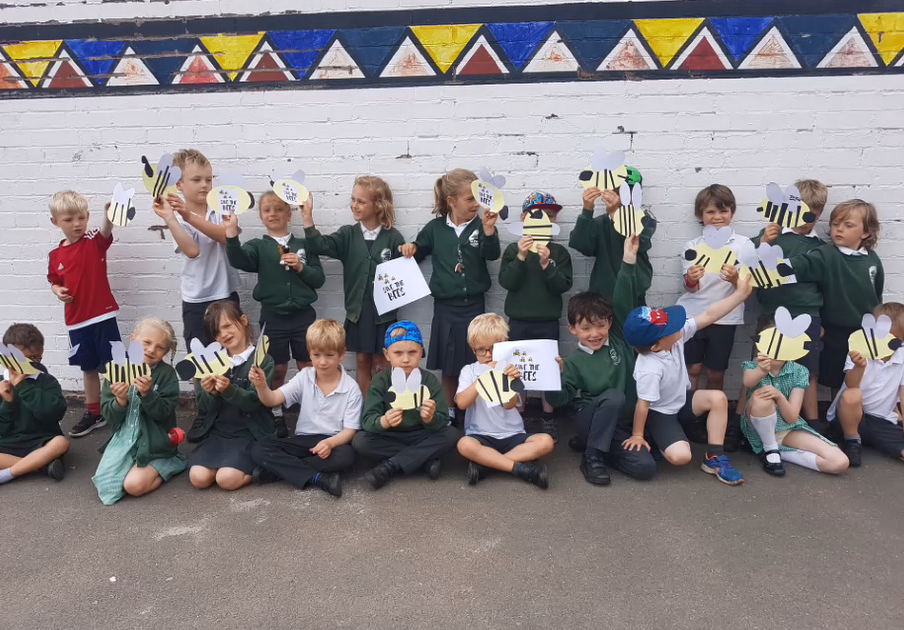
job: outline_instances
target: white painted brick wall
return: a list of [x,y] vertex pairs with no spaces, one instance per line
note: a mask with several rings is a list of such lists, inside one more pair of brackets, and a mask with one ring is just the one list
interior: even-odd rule
[[[904,237],[900,188],[904,146],[904,76],[887,76],[567,83],[539,85],[448,86],[357,90],[311,90],[0,101],[0,167],[5,188],[0,200],[0,272],[4,295],[3,324],[32,320],[47,335],[46,361],[68,389],[79,390],[78,372],[66,366],[67,337],[62,322],[62,306],[51,293],[45,279],[47,254],[61,236],[50,224],[46,201],[54,191],[72,186],[89,196],[93,225],[117,180],[141,188],[139,158],[193,145],[209,156],[216,168],[244,172],[256,193],[265,189],[269,172],[304,168],[316,200],[315,216],[320,227],[330,231],[351,220],[346,201],[355,174],[373,173],[388,179],[395,193],[399,229],[409,238],[430,218],[433,180],[447,168],[485,166],[507,175],[509,202],[515,205],[534,187],[550,190],[565,206],[560,218],[566,236],[579,212],[581,189],[575,177],[596,147],[625,150],[644,174],[645,199],[660,221],[653,249],[656,276],[648,298],[652,304],[673,304],[680,289],[680,255],[685,241],[700,232],[691,212],[695,192],[714,181],[730,185],[738,199],[737,229],[751,236],[762,226],[754,210],[770,180],[788,183],[801,176],[820,178],[830,186],[829,205],[857,195],[878,204],[882,225],[879,251],[887,271],[886,299],[902,299],[904,259],[895,244]],[[148,194],[138,197],[135,223],[118,231],[109,258],[111,284],[121,307],[120,323],[126,333],[141,314],[160,314],[181,330],[179,283],[181,261],[153,227],[161,223],[151,211]],[[316,306],[320,315],[343,320],[340,264],[325,262],[328,278]],[[592,262],[575,254],[576,290],[585,290]],[[401,313],[428,327],[431,306],[428,300]],[[247,239],[261,233],[257,215],[253,211],[241,218]],[[245,275],[244,304],[256,319],[258,306],[249,298],[254,279]],[[748,354],[750,329],[736,343],[734,365]],[[501,311],[504,294],[495,286],[489,295],[488,307]],[[729,394],[736,388],[737,369],[729,375]]]

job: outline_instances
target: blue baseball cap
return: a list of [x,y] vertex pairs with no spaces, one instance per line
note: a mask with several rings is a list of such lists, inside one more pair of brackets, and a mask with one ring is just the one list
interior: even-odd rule
[[[388,327],[384,337],[384,347],[387,348],[394,343],[399,342],[410,341],[418,343],[423,347],[423,339],[420,331],[416,324],[408,320],[402,320],[392,324]],[[392,335],[393,331],[403,330],[403,334]]]
[[522,205],[522,212],[528,212],[529,210],[538,208],[543,210],[560,211],[562,207],[551,194],[543,191],[533,191],[527,196]]
[[626,319],[623,328],[624,339],[629,345],[637,347],[649,347],[655,344],[659,339],[670,335],[681,330],[685,325],[687,318],[684,307],[678,305],[661,309],[652,309],[647,306],[639,307],[630,312]]

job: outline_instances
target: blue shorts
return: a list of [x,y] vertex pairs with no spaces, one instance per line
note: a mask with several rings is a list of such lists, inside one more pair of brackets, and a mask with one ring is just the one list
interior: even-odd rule
[[76,351],[69,359],[69,364],[77,366],[84,372],[102,371],[105,364],[112,359],[110,341],[122,341],[116,318],[112,317],[85,327],[69,331],[70,348],[78,347]]

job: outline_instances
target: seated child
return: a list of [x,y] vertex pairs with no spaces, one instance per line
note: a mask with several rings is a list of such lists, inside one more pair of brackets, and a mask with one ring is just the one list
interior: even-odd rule
[[131,340],[140,340],[144,348],[144,361],[151,366],[150,376],[139,376],[131,387],[124,383],[104,382],[101,394],[101,413],[113,430],[112,435],[99,450],[103,455],[92,480],[104,505],[112,505],[125,495],[141,496],[157,489],[163,482],[186,469],[186,458],[178,450],[178,443],[172,444],[169,432],[176,427],[176,411],[179,395],[179,379],[173,367],[162,361],[168,352],[174,358],[177,344],[174,330],[168,322],[154,317],[145,317],[138,322],[131,336]]
[[635,450],[651,458],[649,445],[643,435],[648,432],[666,460],[674,465],[684,465],[690,462],[692,455],[689,443],[682,427],[704,420],[707,428],[708,443],[701,469],[724,483],[734,485],[743,483],[742,475],[729,463],[723,447],[728,418],[728,401],[723,391],[698,390],[687,396],[691,385],[685,361],[685,345],[701,330],[719,320],[744,302],[751,290],[746,280],[740,279],[732,295],[710,305],[695,317],[688,319],[684,308],[679,305],[663,309],[637,308],[629,314],[624,326],[624,340],[636,348],[638,355],[634,369],[637,397],[632,435],[621,444],[628,451]]
[[300,488],[315,486],[336,497],[341,497],[342,491],[340,472],[350,470],[354,463],[354,452],[350,443],[360,426],[363,402],[359,386],[346,372],[341,363],[345,355],[345,329],[332,319],[318,319],[306,329],[306,343],[313,365],[303,369],[290,381],[274,391],[267,384],[264,371],[253,366],[248,377],[257,389],[259,399],[267,406],[300,404],[300,410],[294,436],[275,440],[257,442],[252,447],[251,456],[257,466],[252,475],[256,484],[283,479]]
[[[410,474],[422,468],[430,479],[437,479],[441,470],[441,456],[454,448],[459,436],[456,430],[449,425],[448,407],[441,384],[433,374],[419,367],[424,351],[421,333],[413,322],[404,320],[394,323],[386,330],[383,352],[391,367],[375,375],[367,391],[361,429],[351,441],[356,452],[365,457],[382,460],[377,466],[365,474],[365,478],[375,490],[381,488],[397,473]],[[418,408],[404,410],[391,408],[385,397],[391,386],[391,371],[396,368],[403,369],[406,379],[414,369],[420,371],[422,385],[429,389],[429,396]]]
[[[867,359],[856,352],[850,352],[845,364],[845,378],[841,389],[828,411],[827,418],[833,424],[837,434],[844,435],[840,445],[853,467],[861,466],[861,443],[900,460],[904,460],[904,430],[896,409],[899,400],[904,405],[904,347],[900,347],[889,357],[883,360]],[[904,304],[890,302],[879,305],[874,312],[875,317],[884,314],[892,319],[891,333],[898,339],[904,339]]]
[[43,469],[55,482],[64,479],[65,471],[62,456],[68,451],[69,442],[63,435],[60,424],[66,412],[67,405],[58,381],[40,364],[44,347],[44,337],[34,325],[17,323],[10,326],[3,336],[3,344],[18,348],[40,372],[27,376],[16,371],[5,370],[0,385],[0,475],[0,484],[34,471]]
[[[275,438],[275,421],[270,409],[259,400],[257,392],[249,377],[255,353],[253,335],[247,318],[235,302],[225,300],[209,305],[204,319],[207,335],[222,346],[227,352],[231,365],[225,375],[196,378],[195,392],[198,410],[198,415],[187,435],[188,441],[197,445],[188,457],[190,484],[199,489],[208,488],[214,483],[224,490],[236,490],[252,482],[255,463],[251,456],[253,442]],[[272,382],[274,363],[270,355],[265,355],[261,365],[268,385]]]
[[[490,408],[478,392],[477,379],[497,365],[492,359],[493,345],[507,340],[509,328],[504,319],[493,313],[478,315],[470,324],[468,330],[468,342],[478,361],[465,366],[461,371],[455,402],[458,407],[466,410],[464,424],[466,435],[458,441],[458,452],[469,460],[468,471],[468,484],[475,485],[486,473],[486,467],[508,472],[523,480],[545,489],[549,486],[547,466],[533,462],[552,451],[554,444],[551,436],[545,433],[527,436],[522,418],[516,407],[518,395],[503,405]],[[516,367],[508,364],[502,372],[515,380],[521,376]]]

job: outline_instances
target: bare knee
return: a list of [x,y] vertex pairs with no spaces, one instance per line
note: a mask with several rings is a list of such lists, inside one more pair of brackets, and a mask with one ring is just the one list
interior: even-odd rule
[[151,491],[155,477],[150,477],[146,475],[128,474],[123,483],[123,488],[126,493],[132,496],[141,496]]
[[527,442],[535,445],[542,450],[542,454],[550,453],[554,447],[554,442],[552,437],[545,433],[533,434],[528,438]]
[[702,362],[699,364],[694,364],[687,366],[688,373],[692,377],[699,377],[702,372],[703,366]]
[[209,469],[201,466],[191,466],[189,473],[189,479],[192,486],[199,489],[205,489],[210,487],[216,479],[216,470]]
[[466,436],[460,439],[457,444],[457,451],[464,457],[470,459],[478,448],[480,447],[480,443],[474,438]]
[[849,466],[849,458],[839,449],[834,449],[829,457],[824,458],[824,464],[820,467],[820,471],[829,474],[841,474],[848,470]]
[[240,471],[235,469],[219,469],[216,474],[215,479],[218,487],[224,490],[231,491],[237,490],[245,485],[247,475]]
[[862,391],[858,388],[849,388],[841,392],[839,400],[840,404],[848,406],[862,406]]
[[767,399],[762,399],[752,396],[747,403],[747,410],[749,415],[760,418],[767,417],[775,413],[775,406],[774,401]]
[[283,383],[288,369],[288,364],[278,364],[274,366],[274,371],[272,379],[272,383]]
[[49,441],[46,445],[57,458],[68,452],[70,445],[69,441],[64,436],[56,436]]
[[692,454],[689,444],[685,442],[676,442],[663,451],[663,457],[671,464],[677,466],[681,466],[689,464],[692,458]]

